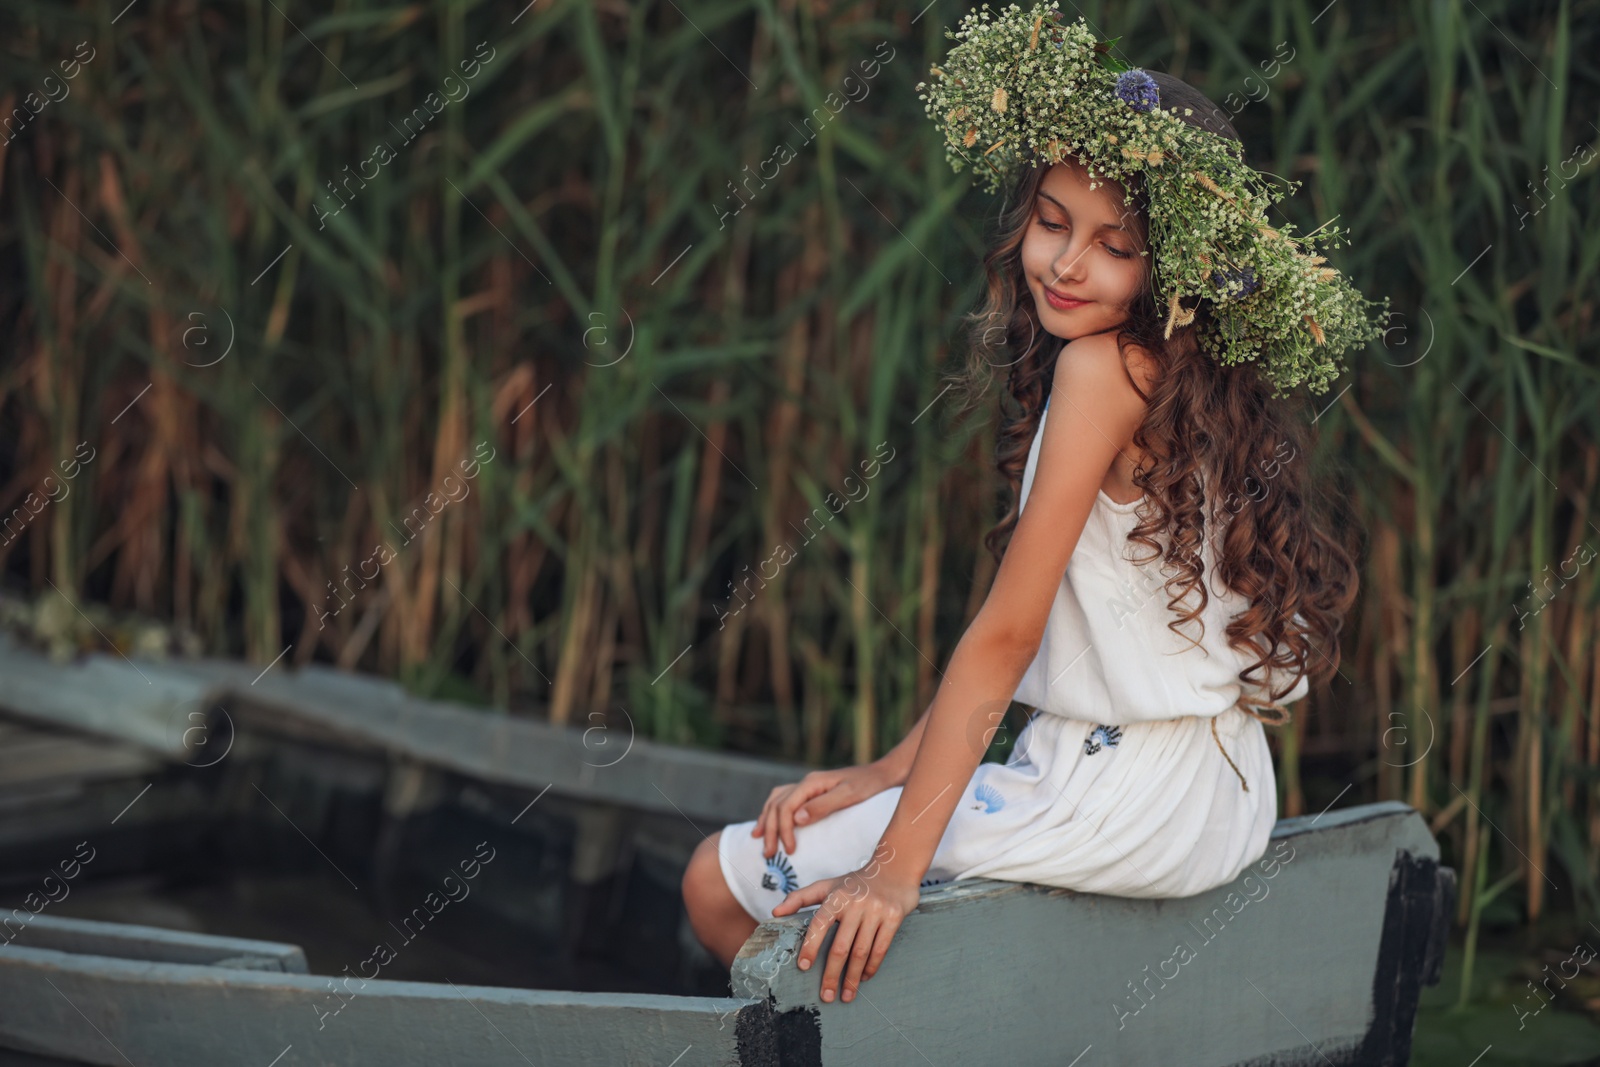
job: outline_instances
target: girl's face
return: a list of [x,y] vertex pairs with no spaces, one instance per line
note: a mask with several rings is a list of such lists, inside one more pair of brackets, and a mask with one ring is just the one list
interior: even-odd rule
[[1072,158],[1050,165],[1039,186],[1033,214],[1021,245],[1022,266],[1044,330],[1067,341],[1111,329],[1124,323],[1132,303],[1146,283],[1147,259],[1140,256],[1146,235],[1142,218],[1127,205],[1121,185],[1099,177],[1092,191],[1086,169]]

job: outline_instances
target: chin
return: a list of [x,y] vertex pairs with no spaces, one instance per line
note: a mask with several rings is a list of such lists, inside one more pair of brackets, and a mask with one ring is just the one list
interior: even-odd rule
[[1066,325],[1062,318],[1066,314],[1050,306],[1043,298],[1036,300],[1036,311],[1042,327],[1046,332],[1058,338],[1069,341],[1080,335],[1085,331],[1080,327],[1075,327],[1080,331],[1077,335],[1069,332],[1074,328]]

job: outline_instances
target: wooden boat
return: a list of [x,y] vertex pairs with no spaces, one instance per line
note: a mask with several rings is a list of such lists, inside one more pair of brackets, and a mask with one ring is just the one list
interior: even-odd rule
[[[885,964],[853,1003],[822,1003],[817,972],[794,967],[805,914],[760,925],[728,973],[714,968],[687,932],[676,882],[701,835],[755,811],[769,790],[804,768],[653,743],[616,728],[563,729],[409,695],[396,685],[329,670],[267,671],[219,661],[130,662],[106,655],[62,667],[0,636],[0,737],[11,741],[0,769],[0,908],[0,1064],[310,1065],[315,1064],[766,1064],[1405,1064],[1421,987],[1439,980],[1456,881],[1419,813],[1395,801],[1279,821],[1266,856],[1231,885],[1184,900],[1129,900],[977,878],[926,889]],[[81,917],[86,888],[119,875],[237,867],[328,871],[327,910],[364,899],[394,932],[361,956],[329,958],[322,937],[298,942]],[[541,963],[502,983],[406,974],[448,922],[449,938],[492,962],[536,952]],[[573,963],[608,959],[608,972]]]

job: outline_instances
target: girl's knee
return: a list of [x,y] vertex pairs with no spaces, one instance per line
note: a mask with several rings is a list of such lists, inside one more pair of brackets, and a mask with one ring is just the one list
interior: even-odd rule
[[704,839],[695,849],[691,857],[690,869],[704,872],[713,869],[720,873],[719,847],[722,830],[718,830]]
[[718,889],[722,890],[722,895],[728,894],[723,879],[718,852],[721,830],[702,841],[695,849],[684,873],[681,887],[686,903],[697,904],[703,903],[712,904],[720,903]]

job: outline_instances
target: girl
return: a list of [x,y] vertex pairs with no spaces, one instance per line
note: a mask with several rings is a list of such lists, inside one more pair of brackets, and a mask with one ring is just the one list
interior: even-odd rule
[[[957,645],[932,704],[897,747],[869,765],[817,772],[773,791],[756,820],[729,825],[698,847],[682,883],[691,924],[707,949],[727,964],[760,921],[816,905],[797,963],[808,969],[832,923],[839,923],[822,978],[822,1000],[852,999],[861,980],[872,976],[923,886],[981,876],[1129,897],[1187,897],[1227,883],[1263,855],[1277,816],[1276,785],[1263,723],[1287,723],[1287,707],[1338,669],[1337,634],[1358,590],[1352,547],[1329,536],[1305,470],[1307,420],[1273,401],[1283,363],[1224,364],[1201,349],[1253,276],[1222,271],[1218,252],[1219,293],[1190,307],[1160,296],[1154,279],[1172,274],[1150,242],[1152,216],[1167,221],[1167,186],[1141,172],[1113,182],[1055,144],[1045,163],[1020,168],[996,243],[985,259],[988,301],[977,321],[1001,324],[1011,353],[1007,390],[1019,411],[999,432],[998,467],[1019,497],[984,542],[1000,561],[986,600]],[[1240,140],[1219,109],[1190,85],[1164,74],[1142,72],[1128,84],[1219,144]],[[1006,763],[981,762],[1012,699],[1033,709]],[[979,339],[969,356],[968,383],[976,393],[986,384],[993,348]],[[961,85],[1002,115],[1007,99],[970,72]],[[1045,14],[1015,34],[1024,60],[1038,46]],[[996,132],[955,130],[952,145],[987,147]],[[1064,28],[1056,46],[1089,54],[1082,32]],[[987,59],[983,69],[1028,69]]]

